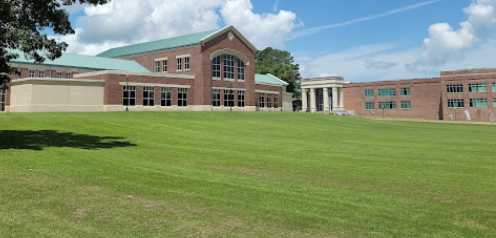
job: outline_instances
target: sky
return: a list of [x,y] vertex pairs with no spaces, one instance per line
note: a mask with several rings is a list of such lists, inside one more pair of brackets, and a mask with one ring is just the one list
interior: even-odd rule
[[83,54],[94,55],[108,48],[219,28],[228,25],[234,25],[258,48],[272,47],[290,51],[300,65],[302,77],[330,76],[339,75],[352,82],[432,77],[438,76],[441,70],[471,68],[496,67],[496,0],[226,0],[115,0],[103,6],[76,6],[69,8],[71,22],[77,34],[65,36],[53,36],[70,44],[69,51]]

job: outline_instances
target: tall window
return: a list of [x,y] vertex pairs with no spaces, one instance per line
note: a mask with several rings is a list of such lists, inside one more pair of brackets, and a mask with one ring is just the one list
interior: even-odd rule
[[224,106],[227,107],[234,107],[234,91],[232,90],[226,90],[228,89],[224,90]]
[[230,55],[224,55],[224,78],[227,79],[234,79],[234,56]]
[[469,84],[469,92],[472,92],[483,93],[487,92],[487,84],[485,83],[479,83],[475,84]]
[[273,107],[272,98],[273,97],[268,96],[267,99],[267,106],[268,108],[272,108]]
[[260,94],[262,95],[259,95],[258,104],[260,108],[264,108],[265,106],[265,99],[264,95]]
[[123,86],[123,105],[126,106],[135,106],[136,104],[136,87],[134,86]]
[[221,105],[221,94],[220,89],[213,89],[212,92],[212,106],[216,107],[220,107]]
[[411,94],[411,89],[407,87],[403,87],[405,88],[401,88],[400,91],[400,96],[410,96]]
[[380,88],[378,94],[380,96],[396,96],[396,89],[394,88]]
[[31,78],[32,78],[36,77],[36,71],[30,70],[28,72],[28,77]]
[[447,85],[447,92],[450,93],[457,93],[464,92],[464,85],[462,84],[451,84]]
[[496,83],[493,83],[492,86],[492,92],[496,93]]
[[143,106],[154,106],[154,87],[149,86],[145,86],[143,89]]
[[245,98],[246,92],[244,91],[238,91],[238,107],[245,107]]
[[379,109],[390,110],[395,109],[396,107],[396,102],[392,101],[389,101],[385,102],[379,102]]
[[219,79],[221,76],[221,56],[216,56],[218,57],[213,58],[212,63],[212,77],[215,78]]
[[373,102],[365,102],[365,106],[364,104],[365,110],[374,110],[375,108],[375,103]]
[[180,107],[184,107],[188,106],[188,89],[186,88],[178,88],[178,106]]
[[155,60],[154,62],[154,66],[155,72],[162,72],[162,64],[160,60]]
[[44,78],[45,76],[45,72],[43,71],[37,71],[36,73],[36,77],[40,78]]
[[279,108],[279,103],[278,96],[276,96],[273,98],[273,102],[274,108]]
[[410,109],[412,108],[412,104],[411,101],[404,100],[406,101],[401,101],[400,106],[401,109]]
[[165,59],[161,61],[162,71],[163,72],[167,72],[168,70],[168,61],[169,60]]
[[162,87],[161,90],[161,106],[171,106],[172,104],[172,90],[173,89],[169,88]]
[[493,98],[493,108],[496,108],[496,98]]
[[464,108],[465,106],[464,99],[448,99],[448,108]]
[[0,111],[4,111],[5,109],[5,94],[4,89],[2,85],[0,85]]
[[176,71],[178,72],[182,72],[183,67],[182,63],[183,59],[182,58],[178,58],[176,59],[177,63],[177,67]]
[[245,78],[245,65],[243,61],[241,59],[237,58],[236,60],[237,68],[237,72],[238,80],[244,80]]
[[485,98],[473,98],[475,99],[470,99],[470,107],[477,108],[488,108],[488,100]]
[[373,97],[374,95],[374,89],[364,89],[364,96],[367,97]]
[[191,70],[190,57],[184,57],[184,69],[185,71],[189,71]]

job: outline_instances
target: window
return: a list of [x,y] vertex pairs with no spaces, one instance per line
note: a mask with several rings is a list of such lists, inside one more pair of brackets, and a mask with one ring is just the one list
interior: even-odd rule
[[73,77],[73,74],[70,72],[66,72],[65,74],[65,78],[69,79]]
[[162,68],[162,72],[167,72],[168,70],[168,60],[166,59],[161,61]]
[[478,98],[474,99],[470,99],[470,107],[477,108],[487,108],[488,106],[488,100],[484,98]]
[[396,96],[396,89],[394,88],[383,88],[379,89],[379,96]]
[[272,101],[272,97],[269,97],[268,95],[267,100],[267,106],[268,108],[272,108],[273,106]]
[[275,108],[279,108],[278,96],[277,98],[277,96],[273,98],[274,109]]
[[227,79],[234,79],[234,56],[230,55],[224,55],[224,78]]
[[36,77],[36,72],[32,70],[29,70],[28,72],[28,76],[29,78],[33,78]]
[[190,57],[184,57],[184,67],[185,71],[189,71],[191,70]]
[[162,87],[161,90],[161,106],[171,106],[172,104],[172,89],[170,88],[166,88]]
[[161,65],[162,67],[161,61],[157,60],[155,60],[155,72],[161,72],[162,70]]
[[212,77],[215,78],[219,79],[221,76],[221,56],[216,56],[218,57],[213,58],[212,63]]
[[264,108],[265,106],[265,99],[264,95],[260,95],[259,98],[258,102],[259,102],[258,104],[260,108]]
[[5,93],[4,89],[2,85],[0,85],[0,111],[4,111],[5,109]]
[[224,90],[224,106],[227,107],[234,107],[234,91],[232,90]]
[[245,107],[245,96],[246,92],[244,91],[238,91],[238,107]]
[[402,88],[400,90],[400,96],[410,96],[411,92],[410,88],[406,87]]
[[396,107],[396,102],[392,101],[387,101],[389,102],[379,102],[379,108],[381,109],[388,110],[395,109]]
[[373,102],[365,102],[365,110],[374,110],[375,108],[375,103]]
[[412,104],[411,101],[401,101],[400,106],[401,109],[410,109],[412,108]]
[[154,106],[154,87],[146,86],[143,89],[143,106]]
[[182,72],[182,66],[183,68],[182,62],[182,58],[178,58],[176,59],[177,61],[177,69],[176,71],[178,72]]
[[45,76],[45,72],[43,71],[37,71],[36,73],[36,77],[40,78],[44,78]]
[[472,92],[483,93],[487,92],[487,84],[483,83],[479,83],[475,84],[469,84],[469,92]]
[[447,85],[447,92],[450,93],[457,93],[464,92],[464,88],[463,84],[449,84],[451,85]]
[[364,96],[367,97],[373,97],[374,95],[374,89],[364,89]]
[[221,94],[220,89],[213,89],[212,92],[212,106],[216,107],[220,107],[221,105]]
[[238,58],[237,59],[237,72],[238,80],[244,80],[245,78],[245,65],[243,61]]
[[496,108],[496,98],[493,98],[493,108]]
[[181,107],[186,107],[188,104],[188,89],[186,88],[179,88],[178,91],[178,106]]
[[465,106],[464,99],[448,99],[448,108],[464,108]]
[[496,93],[496,83],[493,83],[492,88],[492,92]]
[[136,87],[134,86],[123,86],[123,105],[126,106],[135,106],[136,104]]

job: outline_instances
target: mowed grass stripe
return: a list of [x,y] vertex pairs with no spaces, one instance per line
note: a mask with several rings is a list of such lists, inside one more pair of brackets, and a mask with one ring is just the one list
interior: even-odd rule
[[[496,127],[491,126],[382,121],[305,114],[275,113],[49,113],[43,114],[0,114],[0,130],[51,130],[96,136],[115,136],[136,146],[86,149],[54,144],[45,145],[40,151],[17,149],[0,149],[0,189],[10,195],[0,197],[0,212],[13,219],[0,219],[0,230],[0,235],[15,232],[20,237],[136,237],[138,233],[145,237],[403,237],[490,237],[496,234],[496,195],[494,134]],[[56,221],[55,233],[45,233],[37,230]],[[25,213],[38,216],[35,222],[30,222]],[[28,202],[32,196],[45,202],[36,203]],[[16,202],[19,197],[26,198]]]

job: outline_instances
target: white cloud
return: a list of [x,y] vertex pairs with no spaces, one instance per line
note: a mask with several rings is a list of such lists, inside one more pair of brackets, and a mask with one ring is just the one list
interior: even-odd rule
[[458,61],[462,59],[466,56],[468,50],[472,50],[472,48],[478,44],[483,44],[492,38],[496,32],[496,0],[474,0],[464,11],[467,16],[466,20],[460,23],[459,27],[455,29],[446,23],[439,23],[431,25],[428,30],[428,36],[424,41],[422,54],[412,67],[416,67],[419,70],[424,70],[445,65],[452,61]]
[[495,67],[494,58],[496,54],[496,0],[474,0],[465,10],[466,18],[456,29],[446,23],[437,23],[430,26],[428,30],[428,36],[424,41],[421,47],[406,49],[398,49],[393,45],[387,44],[356,47],[344,51],[313,57],[307,55],[303,57],[297,58],[305,70],[302,74],[306,77],[337,74],[343,76],[348,80],[356,82],[437,76],[441,70],[487,67]]
[[263,48],[269,46],[278,47],[282,47],[286,38],[293,30],[295,26],[296,15],[292,12],[282,10],[275,14],[265,13],[267,14],[258,14],[254,13],[252,4],[250,0],[228,0],[221,10],[221,14],[224,20],[227,24],[236,26],[244,34],[259,48]]
[[76,35],[57,37],[70,43],[69,51],[87,54],[95,54],[108,48],[133,43],[159,39],[219,28],[223,25],[234,25],[250,40],[258,47],[262,48],[267,46],[282,47],[285,37],[294,29],[296,17],[294,13],[287,11],[280,11],[276,14],[261,13],[255,13],[250,0],[170,0],[166,1],[160,0],[114,0],[105,5],[99,6],[86,6],[83,10],[84,14],[76,20]]

